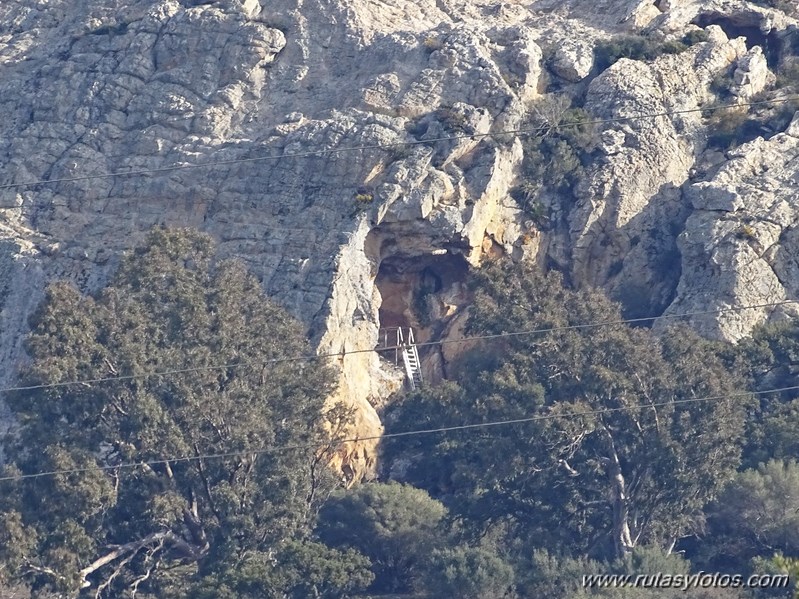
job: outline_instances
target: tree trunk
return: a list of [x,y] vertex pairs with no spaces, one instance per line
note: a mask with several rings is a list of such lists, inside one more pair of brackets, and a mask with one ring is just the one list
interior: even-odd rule
[[623,557],[631,551],[635,545],[631,533],[629,523],[629,513],[626,483],[612,436],[606,426],[605,431],[610,441],[610,455],[608,461],[608,475],[611,488],[611,500],[613,511],[613,538],[617,557]]

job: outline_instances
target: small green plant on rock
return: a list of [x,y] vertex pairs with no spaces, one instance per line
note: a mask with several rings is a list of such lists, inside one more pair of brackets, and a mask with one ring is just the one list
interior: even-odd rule
[[423,40],[422,45],[429,53],[442,49],[444,44],[441,40],[432,35],[429,35]]
[[599,71],[605,70],[622,58],[627,58],[633,60],[652,60],[663,54],[677,54],[686,50],[689,46],[683,41],[674,40],[666,41],[660,41],[641,35],[620,35],[598,44],[595,48],[595,61]]
[[739,239],[747,241],[751,241],[756,240],[756,234],[754,229],[750,224],[745,224],[741,226],[736,235]]
[[371,190],[365,187],[359,187],[354,198],[354,207],[349,216],[353,217],[362,212],[367,210],[374,202],[374,195]]
[[682,39],[682,43],[689,47],[695,45],[699,43],[707,42],[710,37],[709,33],[703,29],[694,29],[685,34]]
[[444,124],[447,129],[458,132],[464,132],[466,128],[467,122],[466,116],[452,106],[448,105],[442,105],[435,111],[435,115],[438,120]]
[[370,193],[358,193],[355,197],[355,201],[360,205],[366,205],[371,204],[374,200],[374,196]]

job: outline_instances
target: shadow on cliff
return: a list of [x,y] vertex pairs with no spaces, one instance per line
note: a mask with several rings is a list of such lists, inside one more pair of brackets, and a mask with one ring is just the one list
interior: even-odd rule
[[683,231],[690,211],[681,188],[665,183],[649,200],[643,209],[625,225],[617,229],[611,224],[617,219],[617,203],[608,200],[601,215],[583,235],[592,239],[581,251],[583,261],[588,263],[581,268],[583,276],[575,272],[574,248],[572,252],[572,278],[576,287],[595,286],[603,289],[613,299],[621,303],[623,316],[627,319],[661,315],[674,299],[682,271],[681,255],[677,243],[677,237]]

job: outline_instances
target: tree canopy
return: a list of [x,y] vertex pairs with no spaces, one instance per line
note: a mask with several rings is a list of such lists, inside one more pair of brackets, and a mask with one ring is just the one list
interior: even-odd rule
[[[10,460],[5,475],[57,471],[53,476],[2,482],[0,494],[0,579],[22,578],[35,588],[52,588],[73,597],[83,588],[89,593],[118,598],[136,590],[159,597],[188,596],[192,581],[212,574],[216,568],[264,556],[267,564],[298,531],[308,528],[316,510],[335,482],[325,463],[323,420],[344,415],[325,411],[324,402],[334,387],[331,372],[317,361],[281,360],[286,356],[307,355],[310,350],[299,324],[265,296],[257,281],[238,262],[216,261],[211,238],[193,231],[155,229],[141,246],[125,256],[110,284],[95,295],[84,295],[68,284],[59,282],[48,287],[45,300],[33,317],[27,347],[31,360],[21,377],[23,386],[34,387],[7,397],[20,425],[5,447]],[[271,446],[291,446],[295,449],[261,452]]]
[[647,330],[621,325],[585,328],[584,323],[621,321],[619,307],[594,290],[572,291],[565,288],[558,274],[541,275],[532,267],[497,265],[486,268],[477,278],[468,326],[469,334],[491,334],[547,329],[547,333],[506,337],[486,343],[464,358],[453,382],[415,394],[399,405],[392,417],[397,430],[535,417],[535,421],[504,427],[463,431],[442,437],[425,436],[392,441],[386,449],[390,459],[408,461],[407,481],[429,490],[479,528],[503,523],[515,538],[540,547],[568,547],[580,554],[620,558],[637,546],[650,543],[667,549],[702,526],[703,509],[738,466],[746,396],[735,395],[742,385],[717,356],[716,347],[685,329],[675,329],[657,337]]
[[[311,354],[301,326],[270,300],[240,262],[217,260],[212,239],[194,231],[157,229],[125,257],[105,288],[88,295],[65,283],[52,284],[33,318],[27,348],[30,360],[19,376],[22,389],[6,397],[19,425],[2,445],[7,457],[0,480],[0,595],[23,599],[80,598],[201,599],[281,599],[404,596],[578,599],[592,597],[672,599],[683,593],[670,589],[582,589],[583,574],[676,574],[733,564],[739,572],[796,570],[797,487],[795,393],[767,393],[754,400],[745,389],[765,390],[796,383],[797,324],[766,326],[736,346],[708,342],[682,326],[657,333],[623,324],[619,306],[593,289],[570,290],[557,273],[543,274],[531,265],[494,263],[473,276],[466,334],[488,337],[448,365],[449,380],[396,399],[384,414],[389,433],[509,420],[515,423],[389,438],[382,450],[388,480],[344,490],[328,466],[338,437],[351,421],[346,409],[325,407],[336,377],[319,361],[284,358]],[[753,597],[745,589],[706,589],[695,594],[710,599]]]

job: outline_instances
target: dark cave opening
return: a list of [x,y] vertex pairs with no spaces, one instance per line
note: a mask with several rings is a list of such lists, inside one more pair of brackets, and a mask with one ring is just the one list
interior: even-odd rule
[[716,12],[706,12],[698,15],[691,23],[703,28],[713,25],[718,25],[731,40],[743,36],[746,40],[747,49],[760,45],[766,58],[769,68],[775,69],[779,62],[783,43],[777,31],[763,32],[760,25],[764,17],[758,13],[742,13],[727,15]]
[[459,300],[463,298],[465,293],[465,283],[469,270],[468,264],[462,255],[448,252],[415,256],[406,256],[398,255],[387,257],[381,261],[375,283],[382,297],[379,314],[380,328],[412,327],[421,331],[426,330],[432,333],[437,321],[450,315],[457,309]]
[[[470,300],[467,283],[469,265],[463,255],[442,250],[421,255],[392,255],[383,259],[380,264],[375,283],[381,297],[379,312],[380,333],[378,347],[391,347],[397,344],[397,328],[403,329],[404,340],[407,340],[407,328],[413,329],[415,344],[422,344],[447,338],[454,326],[461,321]],[[434,383],[447,378],[447,356],[440,345],[424,345],[418,348],[424,381]],[[390,361],[396,361],[397,353],[388,351],[382,356]]]

